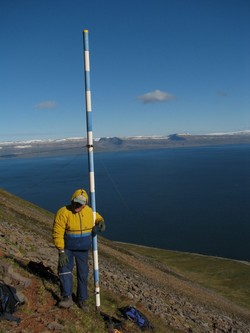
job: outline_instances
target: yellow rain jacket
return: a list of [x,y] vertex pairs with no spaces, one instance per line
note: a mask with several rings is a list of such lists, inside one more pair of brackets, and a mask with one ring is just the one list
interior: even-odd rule
[[[55,246],[58,250],[68,249],[71,250],[88,250],[91,246],[91,233],[94,226],[104,219],[102,217],[100,214],[96,213],[96,220],[94,221],[92,209],[86,204],[82,210],[78,213],[74,212],[71,205],[62,207],[63,208],[59,209],[55,216],[53,228],[53,238]],[[88,197],[87,193],[83,189],[81,193],[85,196],[88,202]],[[73,194],[72,199],[76,198],[80,190],[78,190]]]

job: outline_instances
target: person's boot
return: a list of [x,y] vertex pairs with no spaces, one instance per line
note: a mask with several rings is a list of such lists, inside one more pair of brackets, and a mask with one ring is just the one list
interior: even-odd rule
[[69,308],[73,305],[73,301],[71,297],[64,297],[63,300],[61,300],[58,304],[59,307],[62,308]]
[[82,300],[80,300],[81,301],[77,301],[79,302],[77,303],[79,308],[85,311],[88,311],[88,304],[87,306],[86,301]]

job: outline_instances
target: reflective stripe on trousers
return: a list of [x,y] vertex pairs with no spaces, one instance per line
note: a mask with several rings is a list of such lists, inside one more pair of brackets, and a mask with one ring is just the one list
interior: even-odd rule
[[77,277],[77,296],[78,300],[86,300],[88,297],[88,293],[87,289],[88,285],[88,251],[72,251],[64,248],[65,253],[68,257],[69,261],[65,266],[58,268],[59,277],[61,285],[61,293],[62,297],[72,297],[73,282],[73,278],[72,273],[74,266],[74,261],[76,265]]

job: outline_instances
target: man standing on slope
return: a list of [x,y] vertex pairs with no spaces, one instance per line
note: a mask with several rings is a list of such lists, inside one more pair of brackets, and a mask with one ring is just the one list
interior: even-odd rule
[[94,227],[101,231],[105,231],[105,225],[104,220],[100,214],[96,213],[96,221],[93,220],[93,211],[88,205],[88,196],[85,190],[81,189],[76,190],[71,199],[71,204],[63,207],[59,209],[55,216],[53,228],[53,238],[55,246],[59,250],[58,270],[61,287],[61,295],[63,299],[58,303],[59,307],[68,308],[73,305],[72,295],[73,281],[73,277],[72,273],[75,260],[77,272],[77,301],[79,307],[85,310],[87,309],[86,300],[88,297],[87,285],[88,287],[88,252],[91,246],[91,234]]

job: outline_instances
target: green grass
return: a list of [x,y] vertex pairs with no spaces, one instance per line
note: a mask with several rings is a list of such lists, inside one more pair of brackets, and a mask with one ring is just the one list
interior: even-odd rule
[[[250,309],[250,265],[232,260],[224,259],[202,255],[178,252],[139,246],[130,244],[123,244],[117,243],[117,250],[123,252],[132,256],[136,253],[141,254],[164,265],[175,273],[179,274],[193,282],[210,289],[223,296],[235,303]],[[51,235],[51,228],[54,215],[20,199],[16,204],[21,206],[21,210],[13,211],[12,205],[10,209],[4,202],[0,204],[0,215],[2,220],[10,221],[13,219],[15,223],[18,218],[18,223],[25,229],[42,234],[45,239],[50,239]],[[65,327],[64,333],[85,333],[89,332],[98,333],[107,332],[102,319],[93,311],[83,316],[79,309],[75,306],[74,313],[75,313],[74,322],[68,322],[65,318],[61,317],[61,320]],[[104,312],[115,317],[118,308],[129,304],[129,300],[120,295],[116,295],[108,291],[101,290],[101,307]],[[145,314],[149,319],[155,325],[157,333],[172,333],[177,331],[171,328],[166,328],[166,326],[159,317],[154,316],[146,311]],[[93,286],[90,281],[89,286],[90,298],[89,296],[90,309],[95,310],[95,302]],[[42,305],[47,292],[41,288],[38,291],[38,296],[41,300]],[[106,239],[99,236],[99,241],[109,246],[115,245],[115,242],[111,242]],[[48,288],[58,295],[59,293],[58,287],[54,286],[55,290],[52,287]],[[43,229],[40,228],[41,220],[43,224]],[[0,332],[4,332],[1,327]],[[0,190],[0,194],[4,191]],[[21,311],[25,311],[24,307]]]
[[167,266],[176,272],[183,275],[192,281],[201,285],[202,286],[212,289],[236,304],[243,306],[250,309],[250,264],[244,263],[238,261],[202,255],[187,253],[165,250],[138,246],[127,244],[123,244],[123,247],[153,259]]

